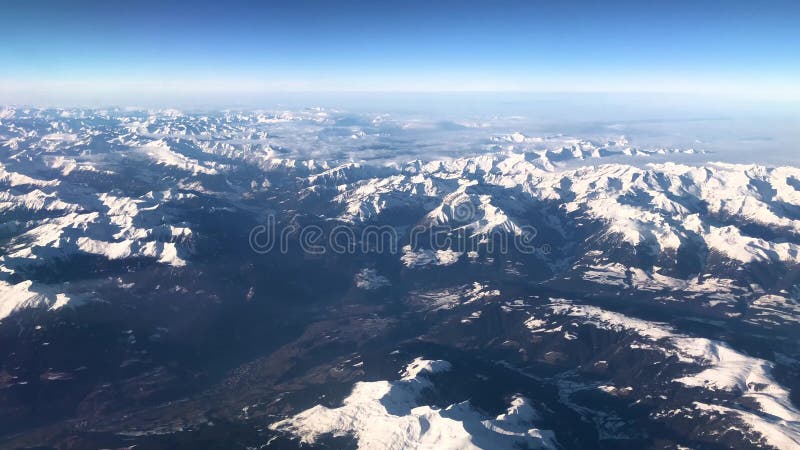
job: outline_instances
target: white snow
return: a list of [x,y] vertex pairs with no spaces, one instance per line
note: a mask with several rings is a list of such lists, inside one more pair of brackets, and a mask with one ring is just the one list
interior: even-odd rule
[[381,275],[374,269],[364,268],[355,275],[354,280],[356,287],[367,290],[372,290],[391,285],[389,279]]
[[43,180],[37,179],[15,172],[7,170],[5,165],[0,162],[0,184],[6,184],[10,186],[23,186],[27,185],[43,187],[48,186],[55,186],[59,184],[59,180]]
[[[26,194],[14,196],[6,192],[0,192],[0,211],[21,208],[36,211],[57,211],[61,215],[31,223],[29,228],[11,240],[6,248],[6,254],[0,256],[0,264],[11,270],[27,263],[44,264],[50,257],[63,257],[79,252],[102,255],[110,259],[120,259],[134,257],[148,257],[173,266],[182,266],[187,262],[180,256],[190,252],[190,247],[183,242],[191,240],[192,231],[189,227],[158,223],[167,218],[158,211],[163,201],[180,200],[169,192],[156,194],[150,193],[136,199],[103,193],[98,194],[96,198],[106,211],[83,212],[80,204],[65,203],[55,194],[46,194],[36,188]],[[137,222],[153,224],[152,229],[136,226]],[[82,203],[93,205],[95,199],[85,199]]]
[[452,309],[462,305],[466,305],[481,301],[487,301],[500,295],[500,291],[496,289],[490,289],[487,285],[477,282],[470,284],[449,288],[424,291],[412,291],[409,296],[409,302],[417,306],[420,310],[431,311],[435,311]]
[[751,440],[751,442],[758,445],[762,445],[766,444],[779,450],[786,450],[800,448],[800,437],[797,430],[800,425],[797,421],[792,422],[788,422],[779,418],[774,418],[753,413],[745,408],[730,407],[718,405],[713,405],[701,402],[694,402],[693,405],[696,411],[707,413],[715,413],[737,417],[749,428],[758,432],[760,439]]
[[213,163],[204,163],[173,150],[165,140],[161,139],[147,143],[139,149],[146,157],[157,163],[178,168],[196,174],[200,173],[210,175],[217,174],[218,170],[214,167]]
[[71,299],[67,294],[58,291],[57,287],[36,284],[29,280],[23,281],[16,284],[10,284],[4,281],[0,280],[0,319],[4,319],[17,310],[25,308],[40,308],[45,307],[53,310],[61,308],[67,305]]
[[358,382],[339,408],[329,408],[319,405],[288,418],[270,425],[270,429],[283,431],[296,436],[305,444],[313,444],[325,435],[341,436],[350,435],[357,439],[359,449],[390,449],[394,450],[409,449],[445,450],[450,449],[480,449],[557,448],[553,433],[532,426],[539,417],[528,400],[520,396],[514,397],[506,412],[492,419],[484,417],[466,401],[441,409],[424,404],[421,398],[425,390],[436,388],[427,376],[434,373],[450,370],[450,364],[444,361],[434,361],[417,358],[407,366],[399,381]]
[[661,351],[678,356],[682,362],[702,366],[699,371],[693,371],[673,381],[687,387],[733,392],[756,402],[761,410],[737,413],[750,428],[772,442],[800,442],[800,411],[791,403],[789,391],[772,378],[771,372],[773,364],[762,359],[749,356],[735,350],[721,342],[677,333],[668,325],[642,320],[588,305],[579,305],[560,299],[553,299],[551,309],[554,314],[572,316],[599,328],[622,332],[632,332],[650,342],[656,343]]
[[422,249],[415,252],[410,246],[403,247],[403,254],[400,259],[406,267],[413,268],[423,267],[428,265],[445,266],[451,265],[457,262],[463,253],[454,251],[449,249],[439,250]]

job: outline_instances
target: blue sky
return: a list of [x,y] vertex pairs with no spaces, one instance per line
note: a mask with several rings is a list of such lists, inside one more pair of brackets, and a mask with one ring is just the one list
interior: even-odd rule
[[115,99],[145,95],[247,95],[256,93],[292,91],[518,91],[541,92],[680,92],[776,100],[800,100],[800,3],[736,1],[591,2],[489,1],[260,1],[189,2],[159,1],[113,2],[6,0],[0,13],[0,100],[19,102],[64,98]]

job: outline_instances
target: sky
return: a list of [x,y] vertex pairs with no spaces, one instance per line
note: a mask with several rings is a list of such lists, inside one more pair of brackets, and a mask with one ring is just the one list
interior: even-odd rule
[[186,100],[245,99],[260,95],[293,92],[457,92],[461,91],[675,93],[773,101],[800,101],[800,1],[617,1],[397,1],[237,1],[70,1],[4,0],[0,16],[0,103],[122,103],[145,99]]

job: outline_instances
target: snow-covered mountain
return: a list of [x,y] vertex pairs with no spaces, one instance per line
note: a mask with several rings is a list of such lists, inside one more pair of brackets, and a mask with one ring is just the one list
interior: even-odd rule
[[[259,208],[257,197],[280,196],[286,211],[307,211],[348,224],[386,223],[435,227],[448,226],[473,238],[503,233],[519,235],[529,226],[540,236],[541,244],[558,250],[548,257],[549,275],[593,281],[617,278],[629,284],[637,277],[654,286],[672,289],[702,278],[732,277],[736,264],[764,264],[791,267],[800,262],[797,240],[800,225],[800,170],[790,167],[772,168],[711,163],[698,166],[670,163],[649,164],[640,156],[667,153],[664,149],[634,149],[624,138],[600,144],[567,138],[531,138],[518,133],[487,136],[483,154],[468,157],[384,163],[345,162],[279,158],[271,136],[296,121],[318,133],[337,128],[335,115],[313,110],[297,114],[177,115],[174,111],[129,115],[123,113],[10,110],[0,129],[6,158],[0,167],[0,180],[8,189],[1,194],[7,236],[1,260],[4,272],[12,273],[30,265],[75,254],[95,254],[111,259],[148,258],[175,266],[183,265],[192,250],[193,226],[182,217],[184,205],[213,201],[244,210]],[[629,162],[560,168],[553,163],[574,160],[598,162],[612,154],[636,158]],[[535,144],[561,144],[557,149],[533,150]],[[407,252],[404,262],[415,267],[418,258]]]
[[466,402],[439,409],[416,403],[424,390],[434,386],[428,377],[438,372],[450,370],[450,365],[445,361],[431,361],[418,358],[409,364],[400,380],[394,382],[382,381],[358,383],[341,408],[333,409],[317,406],[288,419],[274,423],[270,427],[277,430],[285,430],[301,436],[302,442],[313,444],[320,435],[327,434],[340,435],[355,434],[360,449],[425,448],[452,449],[468,449],[491,448],[499,449],[534,448],[548,449],[557,447],[552,432],[529,428],[539,416],[528,400],[520,396],[514,398],[506,412],[493,419],[485,419]]
[[[351,436],[359,448],[485,448],[610,446],[623,441],[636,448],[710,448],[715,437],[740,448],[800,446],[796,398],[800,327],[800,168],[718,163],[700,149],[640,148],[623,136],[592,138],[529,135],[497,122],[482,126],[376,117],[316,108],[299,111],[186,114],[174,111],[3,109],[0,113],[0,328],[9,353],[0,372],[3,401],[12,406],[46,388],[53,377],[75,383],[70,395],[55,394],[70,412],[51,420],[71,429],[91,418],[90,433],[135,437],[204,433],[213,423],[260,423],[255,443],[328,445],[328,438]],[[171,366],[166,351],[205,353],[215,326],[225,330],[218,342],[246,349],[218,359],[219,368],[204,372],[191,355]],[[142,389],[141,418],[114,402],[103,377],[116,380],[128,406],[133,386]],[[273,320],[280,348],[258,349],[254,322],[260,313]],[[102,334],[115,357],[88,359],[60,346],[86,345]],[[264,252],[252,247],[253,231],[268,223],[284,241]],[[93,416],[93,401],[120,413],[103,420]],[[68,354],[65,360],[29,351],[46,345]],[[202,401],[223,398],[217,418]],[[314,392],[336,385],[331,404]],[[438,375],[477,381],[434,384]],[[491,380],[492,399],[474,393]],[[686,425],[690,417],[703,418],[704,430]],[[587,427],[573,439],[563,426]],[[368,236],[397,240],[383,248]],[[327,238],[339,232],[352,246]],[[466,362],[489,365],[475,373]],[[640,354],[658,373],[636,362]],[[34,425],[11,424],[8,433]],[[241,384],[254,373],[263,381]],[[323,240],[302,234],[312,228]],[[384,367],[387,353],[399,359]],[[168,403],[186,394],[185,404]],[[608,406],[597,394],[615,399]]]

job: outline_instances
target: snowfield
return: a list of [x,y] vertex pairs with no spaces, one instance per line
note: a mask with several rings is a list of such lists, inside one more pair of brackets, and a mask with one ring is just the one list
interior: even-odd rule
[[529,427],[539,416],[525,397],[514,397],[506,412],[494,418],[485,418],[467,402],[455,404],[442,409],[423,404],[420,399],[425,390],[436,387],[428,376],[451,369],[447,361],[434,361],[417,358],[408,365],[398,381],[358,382],[348,397],[344,399],[342,407],[332,409],[321,406],[316,406],[287,419],[271,424],[269,428],[293,434],[306,444],[313,444],[322,436],[328,434],[335,436],[351,435],[358,439],[358,449],[521,449],[558,449],[552,432]]

